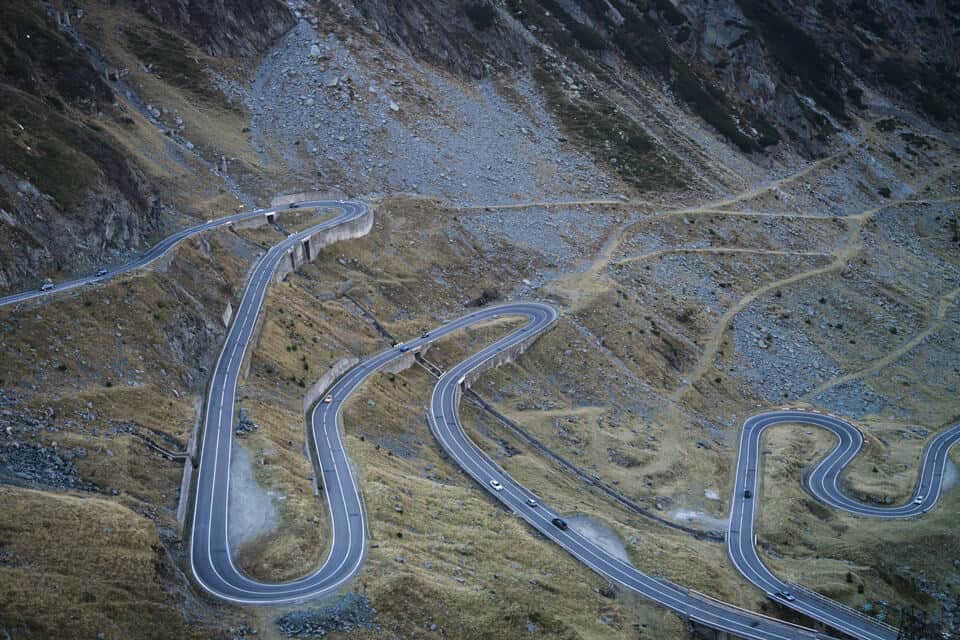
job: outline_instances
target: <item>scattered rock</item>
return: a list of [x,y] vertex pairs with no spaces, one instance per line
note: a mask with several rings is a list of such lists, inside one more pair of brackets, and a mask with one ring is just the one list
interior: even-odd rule
[[284,634],[292,637],[323,637],[332,632],[348,633],[358,628],[381,629],[373,621],[374,610],[367,595],[349,593],[333,606],[327,608],[290,612],[276,619],[277,628]]

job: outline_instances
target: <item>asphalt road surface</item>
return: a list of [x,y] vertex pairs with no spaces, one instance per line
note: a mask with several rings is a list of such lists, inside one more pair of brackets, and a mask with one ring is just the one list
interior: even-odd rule
[[[182,241],[194,235],[223,226],[272,213],[289,210],[289,204],[265,209],[243,212],[228,216],[211,220],[191,227],[185,228],[165,238],[138,257],[122,265],[108,268],[103,276],[90,275],[54,284],[53,288],[45,291],[38,289],[30,290],[0,298],[0,307],[18,303],[45,296],[63,292],[108,280],[114,276],[148,266]],[[337,203],[322,201],[305,201],[296,203],[298,208],[322,207]]]
[[353,221],[367,212],[366,204],[352,202],[318,201],[299,205],[340,210],[335,217],[301,232],[292,234],[268,250],[256,264],[228,332],[210,382],[205,413],[191,531],[191,565],[195,578],[210,592],[226,600],[240,603],[263,604],[302,600],[336,589],[355,573],[363,561],[366,543],[365,525],[359,495],[337,428],[339,411],[351,380],[362,380],[358,372],[370,367],[370,360],[348,373],[334,388],[333,392],[343,397],[336,402],[318,404],[312,414],[312,439],[323,473],[331,517],[333,540],[328,558],[319,569],[307,577],[285,584],[262,583],[246,576],[234,566],[228,542],[229,471],[235,415],[235,399],[237,383],[247,348],[255,332],[260,309],[279,262],[287,257],[288,250],[315,233]]
[[[361,499],[341,438],[340,414],[347,399],[368,377],[393,360],[412,357],[424,345],[476,323],[507,316],[527,318],[527,324],[472,355],[442,375],[433,390],[428,416],[432,432],[452,459],[505,507],[599,574],[687,618],[743,638],[779,640],[823,637],[814,631],[729,605],[643,573],[571,529],[561,530],[551,520],[563,517],[508,475],[465,434],[457,413],[466,379],[500,362],[506,354],[530,342],[556,322],[557,310],[541,303],[514,303],[485,308],[449,322],[425,336],[378,353],[351,369],[328,390],[332,401],[316,403],[311,413],[309,442],[331,516],[332,546],[322,566],[303,578],[287,583],[265,583],[249,578],[234,566],[228,542],[229,473],[237,380],[270,282],[278,265],[292,247],[314,233],[352,221],[367,212],[365,204],[339,201],[308,201],[296,206],[336,209],[341,213],[333,218],[287,238],[268,250],[255,266],[213,372],[207,399],[191,532],[191,565],[195,578],[210,593],[229,601],[254,605],[304,601],[338,590],[357,573],[366,555],[367,533]],[[761,435],[768,426],[785,423],[815,425],[835,433],[839,442],[808,478],[808,491],[827,505],[865,517],[900,518],[917,516],[933,508],[939,497],[949,449],[960,440],[960,424],[936,436],[925,450],[918,483],[910,502],[896,506],[867,505],[852,499],[840,490],[840,474],[860,450],[864,438],[858,429],[837,417],[811,412],[788,410],[759,414],[746,420],[742,432],[728,534],[728,550],[733,563],[746,578],[778,602],[858,639],[894,640],[896,630],[843,605],[776,578],[760,560],[753,539]],[[102,281],[114,275],[147,266],[185,238],[233,222],[288,209],[287,205],[224,217],[174,233],[136,259],[101,276],[89,276],[57,285],[48,291],[29,291],[0,299],[0,307]]]
[[[780,604],[800,612],[848,635],[866,640],[893,640],[897,638],[897,630],[830,599],[779,579],[763,563],[756,549],[754,525],[757,505],[761,435],[767,428],[780,424],[799,424],[815,426],[828,430],[837,437],[837,445],[815,468],[807,478],[806,488],[816,498],[827,505],[859,516],[883,518],[902,518],[918,516],[932,509],[939,498],[949,449],[960,440],[960,423],[932,438],[924,452],[917,485],[908,502],[897,506],[881,506],[862,503],[847,496],[840,488],[840,476],[843,470],[856,456],[862,447],[863,435],[855,426],[835,416],[806,411],[784,410],[758,414],[746,420],[742,430],[727,539],[728,551],[734,565],[743,576]],[[792,600],[785,598],[783,594],[790,594]]]
[[[346,373],[328,392],[333,400],[316,404],[311,413],[311,446],[318,457],[331,518],[332,544],[328,557],[316,571],[298,580],[280,584],[261,583],[244,575],[233,565],[227,540],[227,513],[231,440],[233,429],[233,395],[248,332],[241,327],[254,325],[258,303],[247,306],[246,295],[234,326],[242,328],[232,332],[214,374],[208,406],[192,536],[191,562],[196,579],[210,592],[233,603],[270,604],[308,600],[337,590],[361,568],[367,544],[366,529],[358,488],[341,441],[340,413],[349,396],[370,376],[389,363],[402,358],[410,358],[425,345],[474,324],[502,317],[526,317],[527,324],[463,361],[440,378],[432,396],[429,418],[432,430],[448,454],[498,500],[545,535],[599,573],[687,617],[750,639],[794,640],[816,638],[815,632],[716,601],[664,580],[647,576],[572,530],[562,531],[550,523],[557,513],[542,503],[532,508],[526,501],[535,497],[497,466],[465,435],[456,415],[463,381],[473,371],[502,356],[521,343],[528,343],[552,325],[558,316],[555,308],[539,303],[516,303],[487,307],[447,323],[423,336],[373,355]],[[496,478],[504,485],[501,491],[494,490],[488,482]],[[257,274],[250,285],[253,292],[261,289]],[[264,272],[273,272],[265,261]]]

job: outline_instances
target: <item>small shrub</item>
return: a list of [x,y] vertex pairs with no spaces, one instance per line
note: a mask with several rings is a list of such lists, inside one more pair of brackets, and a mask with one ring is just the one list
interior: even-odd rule
[[592,28],[579,22],[574,21],[568,27],[577,43],[583,48],[589,50],[601,50],[605,48],[606,44],[604,38],[596,31]]
[[875,126],[877,130],[881,132],[888,133],[894,131],[899,125],[898,120],[894,118],[886,118],[877,122]]
[[472,2],[465,5],[464,9],[474,28],[480,31],[484,31],[488,29],[493,25],[496,15],[495,9],[488,2]]

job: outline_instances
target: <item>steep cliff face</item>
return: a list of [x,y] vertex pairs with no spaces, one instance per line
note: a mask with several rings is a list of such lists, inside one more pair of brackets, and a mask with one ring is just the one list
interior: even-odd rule
[[[98,265],[117,260],[142,247],[166,227],[163,204],[177,188],[164,183],[169,173],[156,167],[156,151],[141,153],[152,145],[176,164],[185,164],[176,147],[163,148],[164,141],[147,143],[145,136],[157,136],[154,129],[138,117],[136,104],[119,99],[116,93],[128,93],[132,88],[105,79],[104,70],[72,29],[80,24],[75,8],[67,13],[34,0],[16,0],[0,5],[0,236],[11,240],[0,247],[0,291],[11,291],[37,285],[43,278],[94,270]],[[144,29],[124,27],[122,45],[137,51],[140,64],[148,67],[171,86],[181,88],[206,107],[230,108],[210,74],[195,60],[200,48],[214,56],[237,57],[259,55],[296,20],[287,6],[275,0],[256,2],[245,0],[171,0],[167,2],[144,2],[136,6],[158,25]]]
[[359,14],[371,22],[373,27],[416,56],[474,78],[486,76],[491,67],[525,64],[532,62],[531,38],[513,21],[494,18],[498,13],[491,7],[487,9],[473,8],[486,6],[429,0],[361,0],[356,3]]
[[669,88],[674,98],[746,153],[761,151],[786,138],[803,154],[812,157],[825,152],[836,129],[844,127],[863,107],[864,96],[872,90],[943,123],[956,122],[949,105],[960,99],[956,40],[960,27],[960,2],[897,2],[881,0],[808,0],[800,3],[777,0],[696,0],[676,4],[668,0],[472,0],[456,3],[427,0],[396,2],[389,0],[354,0],[356,14],[415,54],[468,76],[478,76],[495,66],[537,64],[540,53],[554,54],[613,86],[635,74]]
[[136,246],[161,227],[160,205],[152,186],[102,124],[105,114],[122,118],[114,105],[114,93],[89,61],[38,6],[28,2],[12,2],[0,10],[0,231],[10,242],[0,249],[0,290],[16,289],[58,272],[82,269]]
[[290,29],[295,24],[295,18],[285,4],[274,0],[142,0],[138,4],[139,10],[161,24],[182,34],[212,56],[248,57],[259,55],[277,38]]

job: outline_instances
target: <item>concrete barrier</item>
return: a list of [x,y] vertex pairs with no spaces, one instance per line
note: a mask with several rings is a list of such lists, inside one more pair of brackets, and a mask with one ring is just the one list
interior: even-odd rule
[[485,372],[508,363],[513,362],[516,358],[527,350],[539,337],[551,329],[556,325],[557,321],[555,318],[543,331],[529,335],[519,342],[482,363],[467,374],[464,379],[463,386],[467,389],[471,388],[472,384]]
[[305,414],[315,402],[319,400],[324,393],[333,383],[337,379],[358,363],[359,359],[355,357],[351,356],[339,360],[324,374],[314,383],[306,393],[303,399],[303,410]]
[[252,229],[258,228],[264,226],[268,223],[267,217],[264,215],[259,215],[235,222],[232,225],[235,230]]
[[187,514],[191,512],[190,505],[193,497],[192,484],[195,467],[199,462],[198,452],[199,438],[204,412],[203,397],[199,396],[195,400],[195,422],[186,449],[187,457],[184,463],[184,469],[181,484],[177,510],[177,518],[181,533],[185,533],[186,520]]
[[347,199],[344,193],[340,192],[329,192],[312,191],[276,196],[271,201],[271,207],[278,207],[291,204],[295,202],[310,201],[333,200],[343,200]]
[[287,275],[306,263],[315,260],[323,248],[340,241],[359,238],[368,234],[372,228],[374,219],[373,209],[369,207],[365,214],[353,220],[312,234],[299,243],[290,248],[286,256],[280,260],[275,273],[275,279],[279,282],[285,279]]

